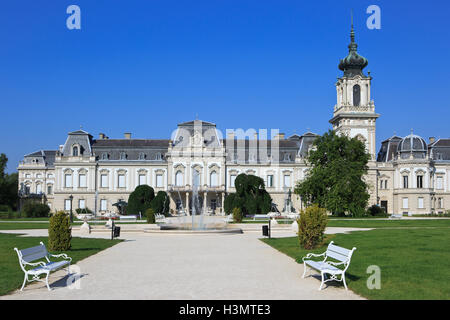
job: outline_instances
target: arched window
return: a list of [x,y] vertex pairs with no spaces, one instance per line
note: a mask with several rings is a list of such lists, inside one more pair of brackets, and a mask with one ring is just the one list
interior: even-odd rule
[[360,86],[357,84],[353,86],[353,105],[355,106],[359,106],[360,104],[361,95],[360,90]]
[[218,174],[214,171],[213,170],[210,174],[210,186],[212,187],[216,187],[218,184]]
[[175,185],[178,186],[182,186],[183,184],[183,175],[181,171],[177,171],[175,175]]
[[121,152],[120,155],[120,160],[126,160],[126,156],[127,157],[125,152]]
[[142,151],[140,154],[139,152],[139,160],[145,160],[145,155]]
[[78,156],[79,154],[79,148],[76,146],[74,146],[72,150],[72,155],[74,156]]

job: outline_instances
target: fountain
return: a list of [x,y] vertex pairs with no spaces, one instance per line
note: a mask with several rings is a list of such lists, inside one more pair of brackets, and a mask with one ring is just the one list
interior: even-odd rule
[[[205,216],[204,213],[205,208],[200,204],[198,192],[200,183],[200,174],[195,170],[193,170],[192,207],[191,216],[187,215],[179,217],[167,217],[165,223],[159,225],[160,230],[169,231],[173,231],[177,233],[242,233],[242,230],[238,228],[230,228],[223,217],[209,216]],[[189,211],[189,208],[184,209]]]

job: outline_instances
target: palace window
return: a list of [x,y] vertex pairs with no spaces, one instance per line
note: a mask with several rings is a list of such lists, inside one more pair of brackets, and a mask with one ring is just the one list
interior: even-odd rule
[[76,146],[74,146],[72,150],[72,155],[74,156],[78,156],[79,154],[79,148]]
[[31,178],[31,175],[30,174],[25,174],[25,178],[29,178],[27,179]]
[[79,187],[81,188],[85,188],[87,187],[86,174],[80,174],[79,177]]
[[439,176],[436,179],[436,188],[439,189],[443,189],[443,177]]
[[291,179],[290,175],[284,175],[284,187],[291,187],[291,183],[290,179],[291,181],[290,177]]
[[65,174],[65,185],[64,183],[65,188],[71,188],[72,186],[72,174]]
[[155,159],[158,160],[162,160],[162,155],[159,151],[157,154],[156,152],[156,156]]
[[102,153],[101,159],[104,160],[108,160],[108,154],[106,153]]
[[64,206],[64,208],[66,211],[70,211],[71,207],[71,200],[69,199],[65,199]]
[[161,174],[157,174],[156,177],[156,187],[161,188],[159,187],[163,187],[163,175]]
[[442,209],[443,207],[443,198],[438,198],[438,209]]
[[360,90],[361,90],[359,85],[357,84],[353,86],[353,105],[355,106],[359,106],[360,104],[360,97],[361,95]]
[[235,188],[235,183],[236,175],[231,175],[230,178],[230,187]]
[[120,155],[120,160],[126,160],[127,156],[125,152],[121,152]]
[[178,186],[182,186],[183,184],[183,173],[181,171],[177,171],[175,175],[175,185]]
[[102,174],[101,177],[101,187],[103,188],[107,188],[108,186],[108,175],[106,174]]
[[106,199],[102,199],[100,202],[100,210],[102,211],[106,211],[107,209],[107,201]]
[[408,203],[408,198],[402,198],[402,207],[403,209],[407,209],[409,204]]
[[403,176],[403,188],[407,189],[408,187],[408,176],[404,175],[406,176]]
[[48,185],[47,188],[47,194],[50,195],[53,193],[52,189],[52,185]]
[[79,199],[79,207],[80,209],[84,209],[86,208],[85,204],[85,200],[83,199]]
[[145,154],[141,152],[140,154],[139,152],[139,158],[137,159],[141,160],[145,160]]
[[42,193],[42,185],[41,184],[37,184],[36,187],[36,193],[38,194]]
[[123,174],[119,174],[118,177],[118,187],[121,188],[125,188],[125,175]]
[[273,188],[273,175],[267,175],[267,187],[271,188],[272,186]]
[[418,200],[418,208],[420,209],[424,208],[424,199],[423,197],[419,197]]
[[218,184],[218,176],[216,172],[214,171],[212,171],[210,175],[210,186],[212,187],[216,187]]
[[146,178],[145,174],[139,174],[139,185],[145,185],[146,183]]
[[423,177],[422,175],[418,175],[417,178],[417,188],[423,188]]

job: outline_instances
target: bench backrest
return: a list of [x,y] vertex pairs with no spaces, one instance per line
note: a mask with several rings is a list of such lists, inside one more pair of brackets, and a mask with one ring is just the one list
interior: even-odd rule
[[40,259],[45,258],[47,259],[48,255],[48,252],[45,246],[41,241],[40,245],[28,248],[21,250],[19,250],[16,248],[13,249],[17,252],[19,258],[19,262],[22,268],[23,270],[24,268],[23,262],[29,263]]
[[337,246],[333,244],[335,242],[331,241],[327,249],[326,254],[326,258],[330,257],[331,258],[341,262],[345,262],[345,268],[349,267],[348,266],[353,253],[356,249],[354,246],[351,250],[341,247]]

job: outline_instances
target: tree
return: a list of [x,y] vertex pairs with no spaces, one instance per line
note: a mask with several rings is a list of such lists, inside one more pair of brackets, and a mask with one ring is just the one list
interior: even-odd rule
[[147,209],[151,207],[151,202],[155,197],[153,188],[147,185],[141,185],[137,187],[130,195],[128,200],[127,213],[137,215],[140,213],[145,216]]
[[153,208],[155,213],[158,213],[163,214],[167,216],[169,211],[170,201],[169,197],[165,191],[159,191],[156,196],[152,201],[151,203],[151,207]]
[[7,165],[8,159],[5,154],[2,153],[0,156],[0,205],[6,205],[13,209],[17,209],[18,197],[18,176],[17,172],[10,174],[5,173]]
[[234,208],[239,208],[242,210],[242,214],[265,214],[269,212],[271,208],[272,200],[270,196],[265,189],[264,180],[261,178],[254,175],[239,174],[235,180],[236,193],[229,194],[225,199],[224,208],[226,213],[231,213]]
[[307,206],[313,204],[317,204],[320,208],[325,208],[332,213],[341,215],[347,212],[354,214],[364,211],[367,206],[369,196],[368,187],[363,178],[367,171],[367,164],[370,157],[365,149],[365,145],[356,138],[349,138],[343,135],[337,135],[334,131],[330,130],[314,141],[313,147],[309,153],[306,162],[311,168],[307,174],[306,179],[297,183],[294,192],[301,197],[303,203]]

